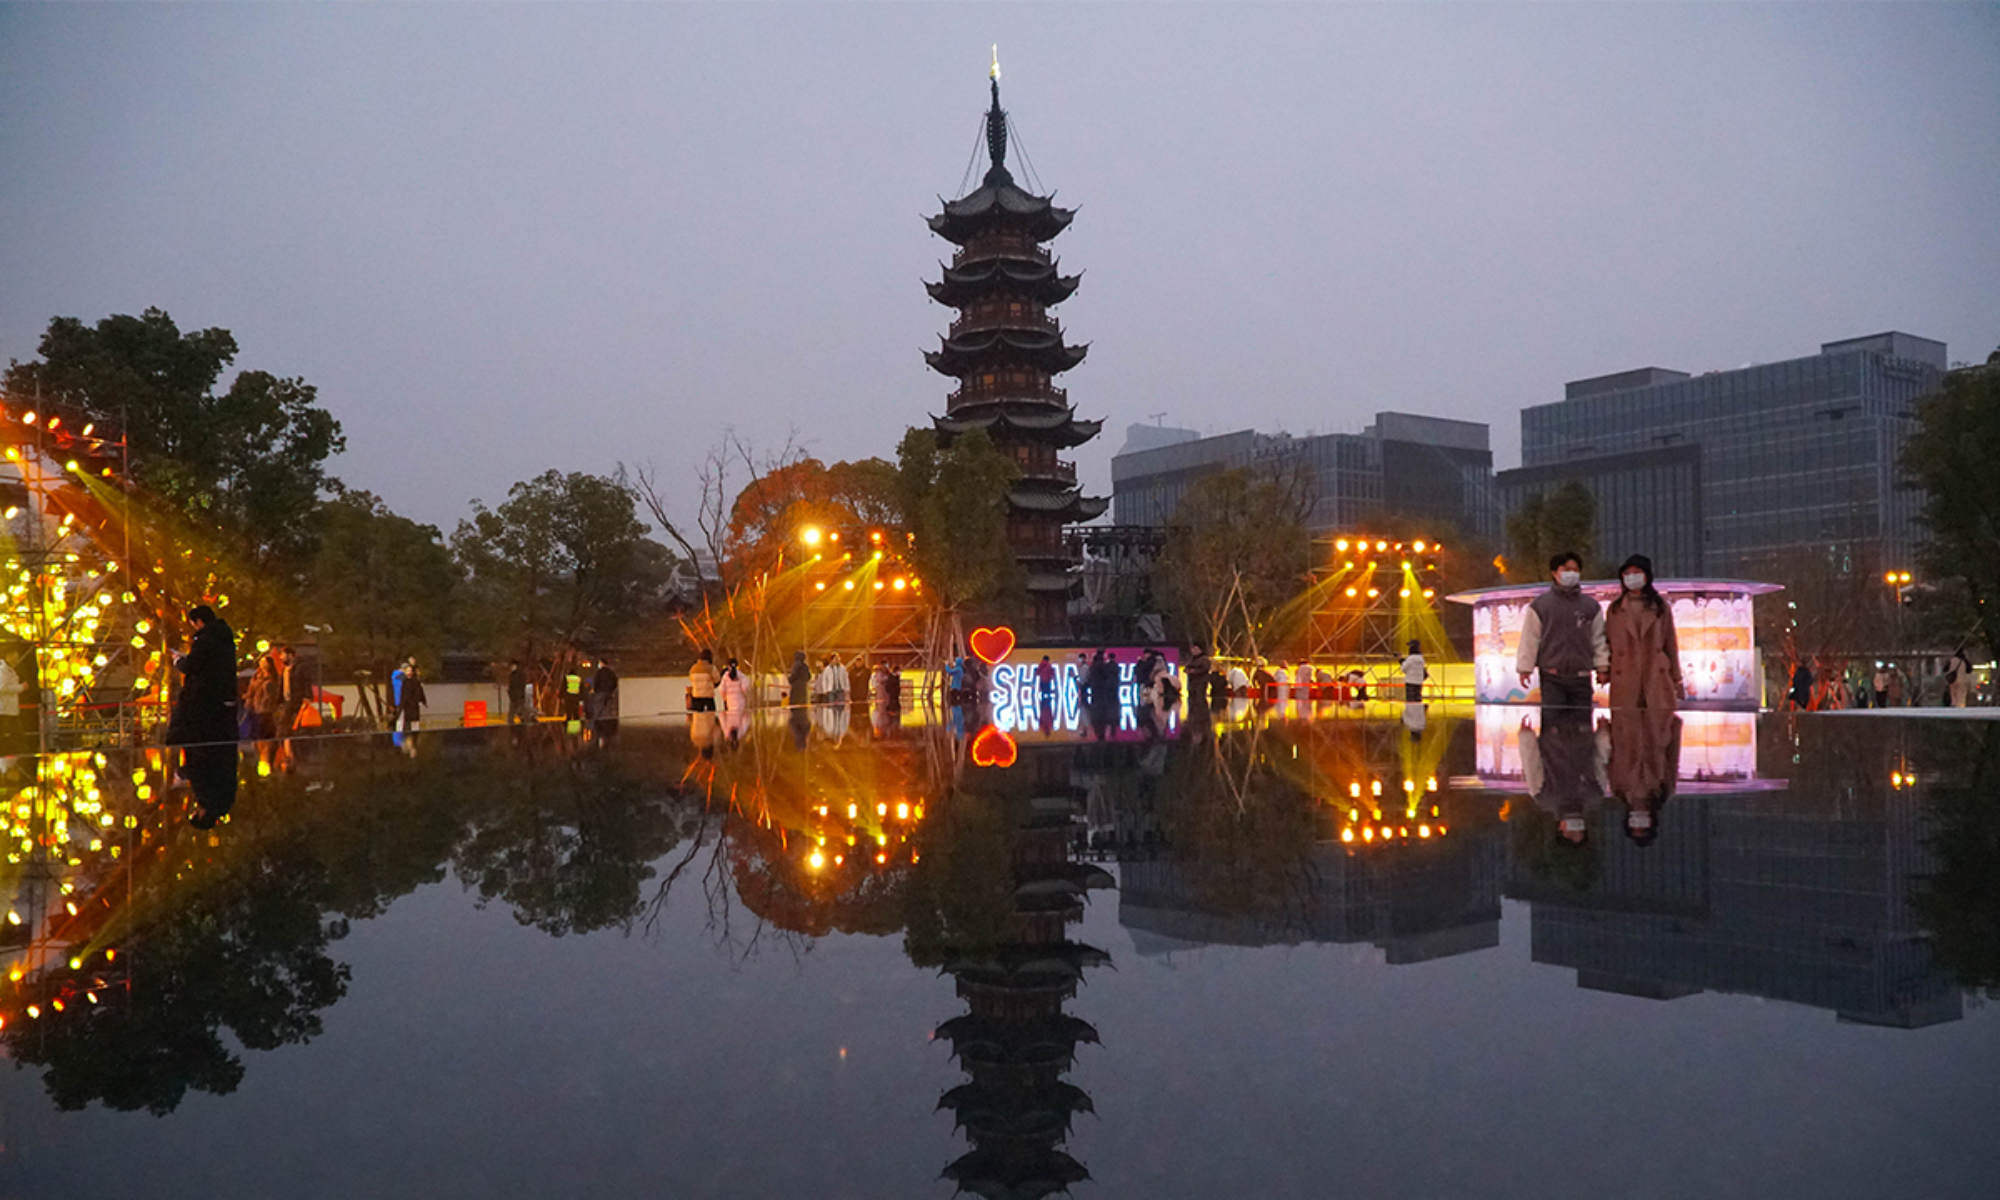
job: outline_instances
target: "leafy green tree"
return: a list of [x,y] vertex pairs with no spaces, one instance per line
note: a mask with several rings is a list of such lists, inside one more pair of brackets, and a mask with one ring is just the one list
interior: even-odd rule
[[663,603],[674,562],[668,550],[647,538],[632,492],[612,478],[551,470],[511,487],[507,500],[491,510],[475,500],[471,519],[460,522],[451,540],[452,553],[466,575],[469,603],[480,613],[494,649],[517,647],[529,658],[541,647],[614,643],[636,620]]
[[1940,392],[1917,402],[1917,429],[1905,444],[1900,464],[1905,480],[1925,493],[1919,518],[1929,534],[1920,554],[1923,571],[1933,579],[1962,579],[1976,617],[1977,630],[1991,654],[2000,655],[2000,622],[1993,607],[2000,595],[2000,349],[1983,365],[1947,373]]
[[1175,624],[1225,655],[1251,655],[1274,648],[1282,633],[1269,628],[1272,618],[1304,589],[1311,545],[1303,520],[1311,501],[1305,475],[1233,469],[1206,476],[1189,489],[1169,524],[1156,585]]
[[1556,553],[1573,552],[1581,557],[1586,572],[1594,571],[1597,504],[1591,492],[1580,481],[1567,481],[1549,493],[1531,493],[1518,511],[1506,520],[1506,541],[1514,560],[1509,567],[1509,574],[1518,580],[1538,579],[1546,574],[1547,560]]
[[1019,604],[1025,580],[1007,538],[1007,493],[1019,470],[980,430],[955,437],[943,447],[932,429],[910,428],[899,444],[895,491],[906,529],[915,537],[911,556],[924,582],[946,610],[1006,612]]
[[392,513],[379,498],[365,491],[343,489],[321,505],[314,520],[318,549],[309,569],[306,608],[313,623],[325,627],[319,638],[326,667],[338,673],[367,667],[385,674],[390,664],[411,653],[434,669],[452,631],[447,624],[451,606],[439,602],[460,587],[463,575],[438,529]]
[[216,387],[239,350],[229,330],[217,328],[182,333],[167,312],[151,307],[138,316],[112,315],[91,326],[71,317],[53,318],[39,345],[40,361],[10,363],[4,387],[19,400],[72,408],[89,420],[125,431],[135,482],[199,526],[215,529],[249,568],[299,564],[311,550],[313,513],[328,480],[324,461],[345,447],[339,423],[317,404],[316,389],[301,378],[284,378],[262,370],[241,371],[222,391]]

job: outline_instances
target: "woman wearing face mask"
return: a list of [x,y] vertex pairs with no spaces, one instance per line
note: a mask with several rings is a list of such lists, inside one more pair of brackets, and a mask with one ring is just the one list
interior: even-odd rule
[[1613,709],[1674,709],[1684,692],[1677,639],[1669,607],[1654,587],[1652,563],[1645,555],[1632,555],[1620,568],[1621,593],[1606,612],[1606,633],[1610,651],[1610,704]]

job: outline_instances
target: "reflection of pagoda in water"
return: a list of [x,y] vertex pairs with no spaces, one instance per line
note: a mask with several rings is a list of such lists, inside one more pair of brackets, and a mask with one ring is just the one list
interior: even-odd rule
[[1080,277],[1062,275],[1045,244],[1066,229],[1075,214],[1019,187],[1005,165],[1009,125],[1000,104],[997,61],[985,131],[990,164],[980,186],[928,219],[932,231],[959,247],[940,281],[926,285],[933,299],[958,311],[939,349],[925,355],[930,367],[959,381],[935,427],[941,438],[983,429],[1020,472],[1009,496],[1008,540],[1025,571],[1033,608],[1031,628],[1041,634],[1066,633],[1066,607],[1079,559],[1064,545],[1062,526],[1101,516],[1109,501],[1080,494],[1074,463],[1057,458],[1058,451],[1080,445],[1097,435],[1101,422],[1078,419],[1054,377],[1082,362],[1087,348],[1065,344],[1060,323],[1047,311],[1074,293]]
[[[1036,1198],[1063,1192],[1089,1172],[1064,1149],[1075,1113],[1092,1110],[1088,1095],[1065,1079],[1079,1043],[1098,1041],[1094,1027],[1064,1011],[1088,968],[1109,962],[1103,951],[1068,939],[1067,927],[1081,918],[1087,890],[1113,883],[1107,871],[1071,859],[1070,848],[1078,813],[1067,775],[1070,751],[1053,748],[1027,751],[1013,774],[1029,774],[1034,784],[1028,797],[1011,799],[1017,823],[1011,834],[1012,902],[1005,941],[991,947],[950,949],[944,965],[968,1011],[939,1025],[935,1036],[948,1041],[969,1080],[945,1093],[938,1106],[951,1109],[972,1147],[943,1170],[964,1191],[987,1197]],[[999,799],[964,791],[960,803],[991,803]]]

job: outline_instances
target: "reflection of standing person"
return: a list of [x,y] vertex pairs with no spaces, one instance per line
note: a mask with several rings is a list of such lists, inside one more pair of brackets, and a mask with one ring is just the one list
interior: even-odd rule
[[164,737],[168,744],[191,744],[211,742],[235,742],[238,732],[235,663],[236,652],[233,632],[208,605],[199,605],[189,611],[188,619],[194,630],[189,650],[174,660],[182,679]]
[[1051,707],[1055,704],[1057,672],[1049,656],[1044,655],[1035,670],[1036,689],[1038,704],[1043,707]]
[[1405,691],[1405,701],[1409,704],[1421,704],[1423,699],[1423,685],[1427,677],[1427,665],[1420,648],[1420,642],[1414,639],[1408,642],[1408,654],[1401,664]]
[[1904,706],[1905,683],[1902,669],[1892,666],[1890,672],[1887,693],[1887,706],[1893,708]]
[[1669,708],[1651,707],[1638,711],[1615,712],[1611,719],[1608,780],[1611,793],[1626,806],[1626,835],[1639,846],[1649,845],[1658,835],[1661,809],[1675,791],[1681,735],[1681,719]]
[[1888,706],[1889,685],[1891,676],[1884,663],[1878,662],[1871,680],[1871,693],[1872,707],[1879,709]]
[[1192,643],[1189,647],[1187,656],[1183,662],[1182,670],[1186,681],[1187,694],[1191,702],[1207,705],[1210,701],[1211,678],[1214,666],[1212,658],[1201,643]]
[[1550,558],[1551,586],[1524,610],[1515,666],[1524,688],[1531,685],[1531,677],[1539,673],[1542,704],[1589,708],[1592,703],[1591,675],[1609,667],[1609,649],[1606,637],[1604,611],[1597,601],[1581,591],[1581,558],[1573,552],[1562,552]]
[[1588,838],[1587,811],[1603,798],[1609,784],[1604,773],[1609,748],[1592,730],[1588,708],[1542,706],[1539,733],[1524,722],[1517,737],[1525,782],[1535,803],[1557,814],[1557,837],[1560,844],[1579,846]]
[[1609,701],[1612,708],[1674,709],[1684,692],[1677,637],[1670,609],[1655,587],[1651,560],[1643,555],[1631,555],[1620,568],[1621,593],[1605,614],[1605,632],[1609,650]]

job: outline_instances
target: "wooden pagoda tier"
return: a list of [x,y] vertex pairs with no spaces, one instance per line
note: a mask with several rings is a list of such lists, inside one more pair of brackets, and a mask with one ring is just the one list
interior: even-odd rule
[[934,1037],[947,1043],[968,1081],[944,1093],[937,1107],[952,1111],[971,1148],[942,1172],[965,1192],[1032,1200],[1064,1192],[1089,1174],[1065,1149],[1075,1113],[1094,1111],[1088,1094],[1066,1080],[1080,1044],[1099,1042],[1097,1029],[1065,1011],[1089,969],[1109,963],[1105,952],[1069,939],[1066,928],[1081,918],[1088,891],[1115,885],[1103,868],[1071,860],[1080,805],[1067,774],[1068,755],[1057,747],[1021,764],[1035,772],[1034,794],[1012,800],[1018,818],[1012,843],[1013,893],[1008,940],[998,945],[949,951],[943,965],[968,1011],[938,1025]]
[[995,78],[986,129],[991,164],[979,187],[928,220],[933,232],[959,247],[939,280],[925,285],[933,299],[958,311],[937,350],[926,352],[927,365],[959,382],[934,424],[941,440],[982,429],[1021,472],[1009,496],[1009,542],[1024,569],[1034,608],[1035,633],[1060,633],[1066,629],[1066,610],[1080,560],[1064,543],[1062,527],[1095,519],[1108,508],[1108,498],[1084,496],[1077,485],[1075,466],[1057,455],[1097,436],[1102,422],[1079,419],[1054,378],[1084,361],[1088,347],[1068,344],[1050,309],[1075,293],[1081,276],[1064,275],[1044,244],[1069,227],[1075,213],[1018,186],[1005,165],[1008,132]]

